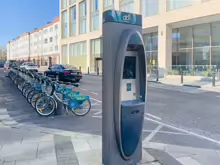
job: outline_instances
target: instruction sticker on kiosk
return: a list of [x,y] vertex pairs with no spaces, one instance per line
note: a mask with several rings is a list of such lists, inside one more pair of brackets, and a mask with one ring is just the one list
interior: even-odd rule
[[132,84],[131,83],[127,83],[127,91],[131,91],[132,88]]

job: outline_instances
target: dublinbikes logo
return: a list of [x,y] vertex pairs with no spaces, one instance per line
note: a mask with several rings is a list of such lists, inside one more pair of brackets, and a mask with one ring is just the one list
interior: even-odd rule
[[133,15],[129,13],[123,13],[122,11],[121,16],[122,21],[128,22],[132,23],[130,22],[133,22]]

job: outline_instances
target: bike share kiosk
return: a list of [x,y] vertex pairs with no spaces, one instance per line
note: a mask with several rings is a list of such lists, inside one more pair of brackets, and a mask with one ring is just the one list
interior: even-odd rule
[[144,118],[146,99],[146,65],[145,50],[142,35],[142,16],[125,12],[121,12],[113,10],[108,10],[103,13],[103,33],[102,31],[103,39],[103,76],[102,85],[103,89],[102,98],[102,111],[103,115],[102,122],[102,141],[103,165],[136,165],[142,159],[142,130]]

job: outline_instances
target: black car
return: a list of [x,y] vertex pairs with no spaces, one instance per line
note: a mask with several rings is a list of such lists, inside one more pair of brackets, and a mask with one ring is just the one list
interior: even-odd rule
[[62,65],[58,64],[48,68],[49,69],[44,72],[44,75],[52,78],[55,78],[60,81],[71,82],[77,81],[78,83],[82,78],[82,72],[75,67],[70,65]]

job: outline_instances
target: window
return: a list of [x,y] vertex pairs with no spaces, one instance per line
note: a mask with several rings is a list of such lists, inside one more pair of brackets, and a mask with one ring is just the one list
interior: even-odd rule
[[69,4],[71,5],[75,3],[77,1],[75,0],[69,0]]
[[196,65],[210,65],[210,48],[208,47],[204,47],[202,48],[198,48],[194,49],[194,55],[193,62],[194,60],[193,64]]
[[149,68],[148,67],[148,72],[152,72],[150,71],[154,68],[153,67],[157,66],[158,62],[158,32],[154,32],[152,33],[144,34],[143,37],[144,42],[146,50],[147,59],[147,63]]
[[58,45],[56,45],[55,48],[55,50],[58,50]]
[[145,15],[145,17],[154,15],[158,14],[159,8],[159,0],[142,0],[143,4],[142,2],[142,13],[144,17]]
[[133,13],[134,9],[134,0],[128,0],[130,1],[124,0],[123,0],[120,5],[120,7],[121,11],[128,12],[129,12]]
[[212,50],[212,56],[211,61],[211,65],[217,65],[218,68],[220,68],[220,47],[213,47]]
[[192,5],[193,1],[194,0],[168,0],[167,3],[168,3],[167,6],[168,6],[167,10],[172,10],[181,8]]
[[67,56],[67,45],[63,45],[62,48],[62,56]]
[[146,51],[149,51],[158,50],[158,32],[154,32],[152,33],[144,34],[143,38],[145,43]]
[[61,9],[63,9],[67,7],[67,0],[61,0]]
[[93,39],[92,41],[91,39],[91,44],[92,56],[100,57],[101,51],[101,46],[100,39]]
[[78,55],[83,56],[85,56],[87,54],[86,49],[86,41],[81,42],[77,43],[77,45]]
[[210,46],[210,24],[204,24],[202,25],[198,25],[194,27],[194,47],[197,47]]
[[53,30],[52,26],[50,29],[50,32],[54,31]]
[[213,23],[212,22],[211,27],[212,31],[211,29],[212,33],[212,46],[220,46],[220,22],[216,22],[218,23]]
[[53,42],[53,37],[50,37],[50,42]]
[[45,45],[48,41],[47,39],[44,39],[44,40]]
[[65,11],[61,13],[62,15],[62,38],[67,38],[68,34],[68,28],[67,24],[68,20],[67,15],[67,11]]
[[72,36],[76,35],[76,6],[74,6],[70,8],[70,36]]
[[70,45],[70,56],[77,56],[77,43],[73,43],[71,44]]
[[54,27],[55,31],[56,30],[58,29],[58,25],[56,24]]
[[104,0],[104,9],[106,10],[110,9],[114,9],[114,0]]
[[47,33],[47,29],[45,29],[44,32],[45,35]]
[[92,22],[91,27],[91,31],[94,31],[99,29],[99,0],[91,0],[92,5],[91,6],[91,12],[92,10],[91,19],[92,21],[91,24]]
[[86,13],[87,15],[86,10],[86,1],[84,1],[79,4],[80,16],[80,31],[79,29],[80,33],[81,34],[86,33]]
[[180,46],[179,44],[180,49],[183,48],[191,48],[192,46],[192,35],[193,37],[192,32],[193,34],[192,29],[192,27],[183,27],[185,28],[180,28],[179,31],[179,36],[180,34],[179,38],[180,42],[179,40]]

